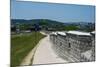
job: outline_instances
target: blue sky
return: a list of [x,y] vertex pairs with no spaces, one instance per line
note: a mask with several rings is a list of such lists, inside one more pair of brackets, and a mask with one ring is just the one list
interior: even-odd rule
[[95,20],[95,6],[85,5],[80,5],[64,4],[57,4],[45,3],[29,2],[21,2],[17,1],[16,3],[16,1],[12,1],[11,4],[11,18],[14,19],[49,19],[58,21],[65,22],[65,23],[68,22],[94,22]]

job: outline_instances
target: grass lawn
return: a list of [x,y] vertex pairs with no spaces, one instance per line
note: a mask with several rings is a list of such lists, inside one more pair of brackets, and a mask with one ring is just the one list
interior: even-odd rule
[[11,67],[15,67],[19,65],[20,65],[20,64],[25,57],[37,44],[40,40],[41,38],[45,37],[45,36],[38,32],[34,32],[30,33],[26,33],[22,34],[11,35]]

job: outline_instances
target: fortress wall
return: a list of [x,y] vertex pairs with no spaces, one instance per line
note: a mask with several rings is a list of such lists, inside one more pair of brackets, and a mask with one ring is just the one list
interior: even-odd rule
[[[51,34],[50,37],[51,42],[53,43],[52,47],[54,51],[57,55],[65,60],[69,60],[69,62],[73,62],[88,61],[92,61],[90,56],[90,58],[85,57],[85,55],[83,58],[83,56],[85,53],[86,51],[90,50],[94,51],[94,47],[92,45],[94,44],[93,40],[95,40],[91,37],[93,36],[83,36],[75,35],[67,33],[65,34],[67,35],[63,35],[56,33],[56,36],[55,34]],[[95,52],[92,53],[93,56],[92,59],[95,55],[93,53]],[[83,52],[84,54],[82,54]]]

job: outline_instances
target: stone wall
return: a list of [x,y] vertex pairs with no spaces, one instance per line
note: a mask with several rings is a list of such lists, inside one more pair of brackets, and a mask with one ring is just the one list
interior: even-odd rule
[[[91,57],[89,58],[86,57],[88,56],[84,57],[86,56],[82,56],[86,53],[89,53],[87,52],[86,51],[92,50],[92,55],[92,59],[95,55],[93,53],[94,53],[93,50],[94,51],[94,47],[93,44],[95,43],[91,43],[95,40],[91,37],[93,36],[78,35],[72,34],[66,32],[62,32],[66,34],[67,35],[58,34],[60,33],[55,32],[55,34],[50,34],[50,39],[53,44],[52,47],[56,54],[65,60],[69,60],[69,62],[76,62],[89,61],[93,61],[88,59],[91,59]],[[90,52],[89,56],[91,54]]]

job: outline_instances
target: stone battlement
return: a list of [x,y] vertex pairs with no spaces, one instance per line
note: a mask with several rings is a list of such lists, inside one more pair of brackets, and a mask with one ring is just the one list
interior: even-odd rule
[[96,34],[94,33],[83,32],[77,31],[66,31],[68,32],[65,31],[63,32],[52,32],[50,35],[50,39],[53,44],[52,47],[57,55],[66,60],[69,60],[71,62],[79,62],[90,61],[94,61],[95,59],[95,54],[94,56],[95,52],[95,47],[94,43],[95,39],[94,41],[95,38],[93,34]]

